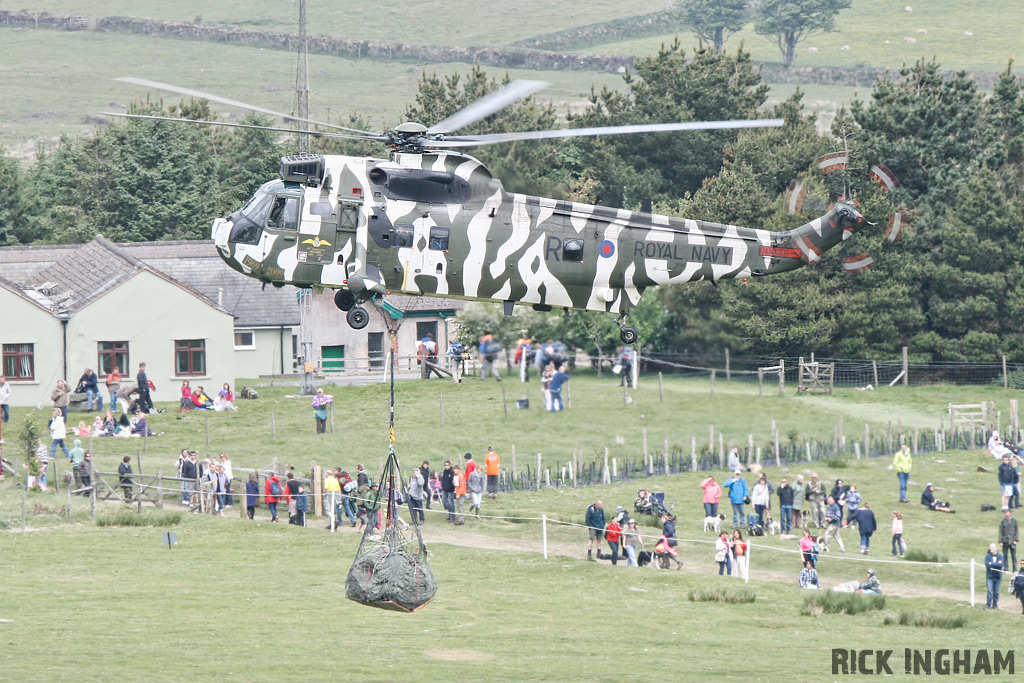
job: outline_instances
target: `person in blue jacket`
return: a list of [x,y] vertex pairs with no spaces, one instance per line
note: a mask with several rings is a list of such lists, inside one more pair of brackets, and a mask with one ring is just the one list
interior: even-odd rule
[[749,499],[749,488],[746,482],[741,476],[742,472],[739,469],[734,472],[733,478],[724,483],[722,487],[729,490],[729,496],[733,511],[733,528],[741,527],[745,527],[746,520],[744,506],[745,502]]
[[987,596],[985,609],[998,609],[998,600],[1003,570],[1005,566],[1004,556],[997,551],[997,545],[993,542],[989,547],[989,551],[985,558],[986,576]]

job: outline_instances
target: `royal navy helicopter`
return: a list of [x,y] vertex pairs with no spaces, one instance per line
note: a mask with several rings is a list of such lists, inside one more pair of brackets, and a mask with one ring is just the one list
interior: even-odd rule
[[[556,307],[616,313],[623,343],[635,343],[638,332],[625,321],[647,288],[671,283],[767,276],[817,262],[825,251],[841,243],[866,222],[852,202],[837,202],[826,214],[790,231],[775,232],[511,193],[477,159],[455,150],[509,141],[654,132],[782,126],[781,119],[692,122],[474,135],[452,134],[545,87],[540,81],[514,81],[431,127],[407,122],[380,134],[302,119],[298,121],[343,131],[311,134],[380,141],[390,147],[388,158],[301,154],[281,158],[280,178],[264,183],[240,209],[214,221],[211,233],[221,258],[233,269],[268,284],[336,289],[335,302],[353,329],[365,328],[370,318],[362,304],[372,300],[379,304],[388,294],[423,295],[501,302],[507,316],[518,302],[546,312]],[[201,98],[292,120],[292,116],[202,92],[135,78],[120,78],[125,82]],[[168,117],[125,115],[136,118],[175,120]]]

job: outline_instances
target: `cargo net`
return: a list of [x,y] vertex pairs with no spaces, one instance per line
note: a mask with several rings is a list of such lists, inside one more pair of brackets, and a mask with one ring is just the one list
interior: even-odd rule
[[437,583],[427,562],[427,553],[417,521],[409,505],[411,524],[407,524],[399,518],[404,487],[396,455],[392,446],[376,489],[371,489],[363,503],[367,513],[367,522],[356,557],[346,579],[346,594],[349,599],[369,606],[396,611],[413,612],[430,602],[437,590]]

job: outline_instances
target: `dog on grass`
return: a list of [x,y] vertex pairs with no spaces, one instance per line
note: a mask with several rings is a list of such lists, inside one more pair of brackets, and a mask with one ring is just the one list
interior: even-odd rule
[[714,531],[717,535],[720,531],[721,523],[726,517],[722,514],[715,516],[708,516],[704,518],[703,528],[703,532]]
[[766,518],[765,523],[765,527],[769,534],[774,535],[780,533],[781,529],[781,526],[779,522],[775,521],[770,518]]

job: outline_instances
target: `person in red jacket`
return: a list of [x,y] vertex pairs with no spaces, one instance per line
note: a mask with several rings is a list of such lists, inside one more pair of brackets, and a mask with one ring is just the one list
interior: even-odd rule
[[619,557],[619,544],[622,533],[622,528],[618,522],[614,518],[608,524],[605,531],[605,538],[609,545],[611,550],[610,557],[613,565],[616,565]]
[[277,504],[284,496],[283,490],[280,481],[276,473],[272,473],[267,479],[265,483],[265,501],[272,516],[272,522],[278,522]]

